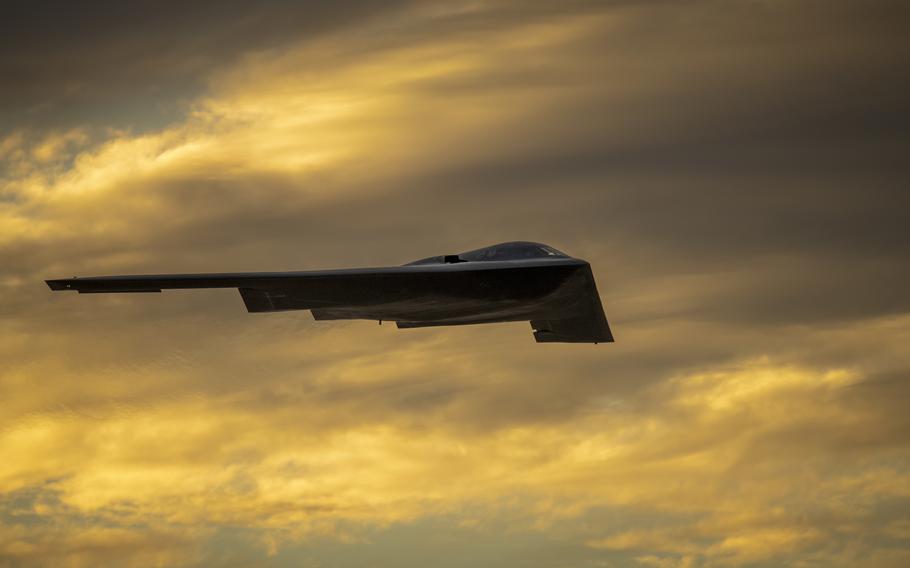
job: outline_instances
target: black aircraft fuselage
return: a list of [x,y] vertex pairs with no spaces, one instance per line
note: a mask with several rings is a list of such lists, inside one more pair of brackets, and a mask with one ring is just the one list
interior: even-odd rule
[[46,281],[52,290],[73,290],[81,293],[160,292],[165,289],[238,288],[248,312],[267,312],[310,309],[316,320],[362,319],[395,322],[401,328],[521,321],[530,321],[537,342],[612,342],[613,338],[602,307],[590,266],[587,262],[570,257],[546,245],[528,242],[509,242],[460,254],[432,257],[395,267],[343,269],[299,272],[141,275],[76,278]]

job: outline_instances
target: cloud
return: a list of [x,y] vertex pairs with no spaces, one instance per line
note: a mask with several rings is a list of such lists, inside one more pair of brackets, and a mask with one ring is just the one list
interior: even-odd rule
[[227,65],[249,50],[266,49],[300,38],[312,38],[367,21],[384,13],[395,13],[403,4],[384,2],[335,2],[331,6],[282,2],[254,6],[241,2],[213,2],[202,0],[171,7],[148,1],[137,2],[127,8],[117,2],[101,1],[88,8],[75,9],[69,2],[14,3],[7,6],[0,36],[0,51],[8,55],[0,59],[0,76],[5,87],[0,92],[0,125],[11,127],[27,124],[33,127],[75,126],[87,119],[107,127],[153,129],[179,119],[184,103],[204,92],[204,79],[212,70]]
[[[868,409],[854,408],[842,390],[861,378],[838,370],[822,373],[757,361],[723,372],[682,376],[654,387],[649,395],[661,395],[662,406],[637,410],[618,407],[551,424],[528,424],[481,432],[436,419],[413,422],[390,407],[381,417],[362,415],[356,401],[320,397],[318,382],[272,386],[290,393],[301,387],[314,391],[317,404],[299,396],[272,396],[268,413],[261,412],[255,392],[238,391],[93,413],[50,412],[3,434],[3,451],[16,466],[3,479],[5,492],[40,487],[48,470],[62,476],[50,484],[58,504],[35,514],[51,519],[63,505],[71,518],[100,518],[110,525],[237,526],[262,529],[280,542],[343,532],[347,522],[367,526],[407,523],[427,515],[455,512],[473,502],[493,516],[506,514],[529,530],[569,521],[596,507],[636,507],[658,515],[688,515],[692,526],[650,533],[633,530],[591,541],[592,546],[612,550],[648,550],[739,564],[809,551],[831,540],[844,524],[876,525],[875,508],[891,499],[909,497],[907,471],[874,465],[889,450],[872,448],[854,452],[854,465],[836,472],[829,466],[840,461],[838,437],[887,420]],[[788,440],[800,439],[807,430],[818,436],[812,445],[798,444],[803,467],[794,472]],[[386,381],[375,373],[335,374],[329,362],[327,381]],[[511,511],[501,509],[503,501],[513,501]]]
[[[191,5],[178,25],[165,10],[125,36],[117,9],[83,33],[36,46],[30,60],[0,63],[0,74],[31,73],[1,95],[22,109],[33,93],[74,84],[0,139],[0,386],[3,516],[0,558],[12,564],[39,564],[47,557],[78,564],[300,563],[356,555],[366,543],[447,550],[445,539],[492,539],[488,565],[509,557],[545,565],[561,555],[592,564],[675,566],[778,565],[901,565],[906,553],[907,447],[907,318],[901,117],[906,104],[894,86],[902,29],[858,4],[758,3],[720,9],[712,3],[463,3],[319,8],[299,31],[308,11],[293,5],[227,6],[200,32],[205,4]],[[299,269],[392,264],[518,238],[544,241],[591,261],[619,342],[606,348],[532,345],[527,323],[404,331],[359,322],[314,324],[307,313],[247,315],[235,291],[96,296],[49,295],[41,279],[74,274]],[[139,93],[173,110],[167,120],[101,118],[94,111]],[[21,46],[39,41],[32,25],[3,40]]]

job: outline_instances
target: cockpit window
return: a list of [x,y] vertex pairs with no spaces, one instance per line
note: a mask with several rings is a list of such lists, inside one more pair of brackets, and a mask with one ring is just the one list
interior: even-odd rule
[[543,244],[530,242],[509,242],[455,255],[434,256],[412,262],[406,265],[418,265],[441,264],[465,262],[518,260],[538,258],[567,258],[567,255],[558,250]]
[[555,256],[566,257],[567,255],[558,250],[553,248],[546,245],[539,245],[541,249],[546,252],[547,256]]
[[511,243],[505,243],[498,245],[461,254],[460,257],[467,261],[490,261],[513,260],[554,257],[566,257],[565,254],[549,246],[536,243],[522,242],[515,242]]

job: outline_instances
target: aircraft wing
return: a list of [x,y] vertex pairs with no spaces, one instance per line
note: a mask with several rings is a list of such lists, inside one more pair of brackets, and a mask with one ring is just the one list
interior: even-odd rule
[[605,315],[590,267],[586,266],[580,272],[579,284],[571,301],[575,309],[556,310],[546,319],[532,319],[530,323],[537,343],[563,342],[574,343],[586,343],[613,342],[614,338]]
[[352,305],[387,300],[389,295],[398,296],[403,289],[407,289],[406,281],[427,270],[404,270],[400,267],[282,272],[136,275],[119,276],[79,277],[46,281],[51,290],[84,293],[128,293],[157,292],[169,289],[237,288],[249,312],[264,312],[309,309],[342,305]]
[[560,342],[568,343],[613,342],[614,340],[612,333],[601,310],[600,315],[593,311],[589,314],[570,318],[542,320],[531,320],[531,326],[534,331],[535,340],[539,343]]

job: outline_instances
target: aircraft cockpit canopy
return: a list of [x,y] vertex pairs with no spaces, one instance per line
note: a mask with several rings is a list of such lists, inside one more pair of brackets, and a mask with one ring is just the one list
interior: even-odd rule
[[569,258],[566,254],[547,245],[531,242],[517,241],[499,244],[455,255],[434,256],[409,263],[409,265],[418,265],[485,261],[525,260],[539,258]]

